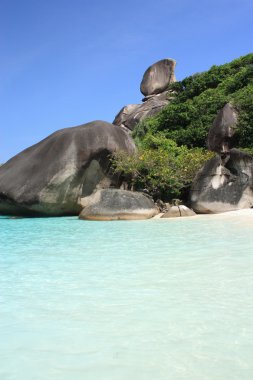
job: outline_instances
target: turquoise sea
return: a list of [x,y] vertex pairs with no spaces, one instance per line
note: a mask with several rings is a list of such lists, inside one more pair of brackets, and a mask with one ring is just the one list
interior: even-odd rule
[[253,380],[253,222],[244,222],[242,218],[224,218],[209,217],[162,220],[103,222],[79,221],[76,217],[11,219],[0,217],[0,380],[229,380]]

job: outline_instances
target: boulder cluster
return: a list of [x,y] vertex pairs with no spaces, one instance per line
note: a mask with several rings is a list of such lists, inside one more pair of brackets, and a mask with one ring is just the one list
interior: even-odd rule
[[218,113],[208,135],[208,148],[218,154],[207,162],[197,174],[190,192],[190,209],[182,205],[155,204],[151,198],[142,193],[125,190],[123,179],[111,170],[111,156],[118,151],[124,151],[131,155],[135,153],[136,148],[130,132],[142,120],[158,112],[169,103],[172,95],[168,88],[169,84],[175,81],[175,61],[171,59],[163,59],[149,67],[144,74],[140,88],[144,98],[142,104],[133,104],[123,107],[111,124],[103,121],[95,121],[75,127],[67,128],[57,131],[38,143],[21,152],[0,167],[0,214],[20,216],[45,216],[80,215],[80,219],[93,220],[118,220],[179,217],[186,216],[193,216],[197,213],[214,213],[253,207],[253,157],[234,148],[234,138],[238,121],[238,112],[230,103],[226,104]]
[[146,118],[154,115],[160,111],[165,106],[169,103],[172,97],[172,92],[168,88],[169,84],[175,82],[175,69],[176,61],[172,59],[163,59],[150,66],[145,72],[139,88],[144,96],[142,104],[131,104],[123,107],[116,116],[113,122],[116,126],[124,127],[131,131],[134,129],[137,124]]
[[21,152],[0,167],[0,214],[20,216],[47,216],[80,215],[81,219],[107,220],[122,219],[143,219],[150,218],[157,214],[158,210],[153,201],[143,194],[118,189],[123,185],[122,177],[116,175],[111,169],[111,156],[118,151],[125,151],[130,155],[134,153],[136,148],[129,131],[133,129],[137,122],[159,111],[169,101],[167,87],[175,78],[174,73],[175,61],[167,58],[151,66],[144,74],[140,89],[145,97],[143,105],[133,105],[125,107],[126,111],[120,113],[112,124],[102,121],[95,121],[75,127],[67,128],[57,131],[38,143]]
[[218,113],[209,132],[207,144],[209,149],[217,153],[217,155],[207,162],[197,174],[191,189],[190,200],[191,206],[197,213],[217,213],[253,207],[253,156],[234,148],[234,136],[237,128],[238,118],[238,112],[231,104],[227,103]]

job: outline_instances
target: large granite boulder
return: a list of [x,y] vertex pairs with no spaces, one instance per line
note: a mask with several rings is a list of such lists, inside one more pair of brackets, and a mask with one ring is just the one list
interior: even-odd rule
[[93,192],[95,188],[116,185],[118,180],[110,171],[110,154],[116,151],[123,150],[131,154],[135,151],[135,145],[128,133],[121,128],[103,121],[95,121],[90,123],[71,128],[59,130],[38,143],[30,147],[17,155],[0,167],[0,214],[25,215],[37,216],[50,215],[54,216],[63,215],[77,215],[81,212],[80,198],[87,196]]
[[232,139],[236,130],[237,123],[238,119],[238,114],[234,107],[228,102],[218,113],[214,121],[212,126],[209,131],[207,143],[209,150],[219,153],[225,153],[229,151],[232,146]]
[[145,71],[140,87],[142,94],[146,96],[155,94],[159,94],[167,89],[169,84],[175,81],[175,76],[174,71],[176,63],[173,59],[164,59],[157,62],[151,66]]
[[148,219],[158,214],[158,210],[153,201],[142,193],[116,189],[102,189],[104,190],[99,190],[90,196],[81,199],[81,204],[83,209],[79,216],[80,219],[89,220],[133,220]]
[[154,96],[148,97],[143,104],[130,105],[123,107],[120,111],[116,116],[113,122],[113,124],[117,125],[121,127],[126,127],[127,129],[132,131],[138,123],[148,117],[154,116],[154,115],[162,110],[170,101],[169,92],[165,92],[165,93]]
[[252,207],[253,205],[253,157],[236,149],[232,149],[227,155],[225,162],[224,162],[219,155],[208,161],[197,174],[193,182],[190,194],[191,207],[198,213],[217,213]]

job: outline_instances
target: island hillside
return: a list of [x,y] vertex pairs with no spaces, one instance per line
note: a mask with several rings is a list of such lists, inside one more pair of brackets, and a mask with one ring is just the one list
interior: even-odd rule
[[160,198],[165,201],[170,201],[173,197],[187,201],[190,186],[197,172],[206,160],[210,159],[214,154],[207,150],[207,140],[209,131],[219,110],[229,103],[238,111],[238,118],[232,144],[239,149],[249,153],[253,152],[253,54],[248,54],[229,63],[218,66],[212,66],[208,71],[195,74],[180,81],[170,83],[167,88],[167,98],[169,102],[155,116],[144,119],[135,126],[133,136],[138,147],[138,154],[128,158],[122,153],[117,154],[116,161],[116,169],[132,175],[132,183],[136,189],[146,189],[156,199]]
[[[253,53],[220,66],[213,66],[206,72],[195,74],[180,81],[176,81],[175,71],[176,61],[168,57],[153,64],[144,73],[140,88],[144,97],[141,103],[124,106],[118,113],[112,123],[97,121],[57,131],[43,140],[18,154],[0,167],[0,214],[31,216],[45,216],[78,215],[82,210],[82,219],[88,215],[89,219],[131,219],[131,212],[137,218],[148,218],[155,215],[160,211],[169,211],[171,204],[186,203],[197,212],[220,212],[253,206],[252,176],[253,166],[251,153],[253,149]],[[119,209],[112,214],[111,206],[116,198]],[[103,217],[98,213],[103,209]],[[119,191],[110,192],[112,188]]]

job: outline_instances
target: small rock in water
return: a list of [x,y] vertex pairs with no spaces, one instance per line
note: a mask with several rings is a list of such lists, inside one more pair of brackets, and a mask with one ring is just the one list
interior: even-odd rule
[[183,205],[178,205],[180,206],[173,206],[161,217],[163,218],[167,218],[180,217],[193,216],[197,214],[194,211]]
[[104,190],[99,190],[90,196],[81,199],[81,203],[84,207],[79,216],[80,219],[89,220],[135,220],[148,219],[158,214],[158,210],[153,201],[142,193],[116,189],[102,189]]

